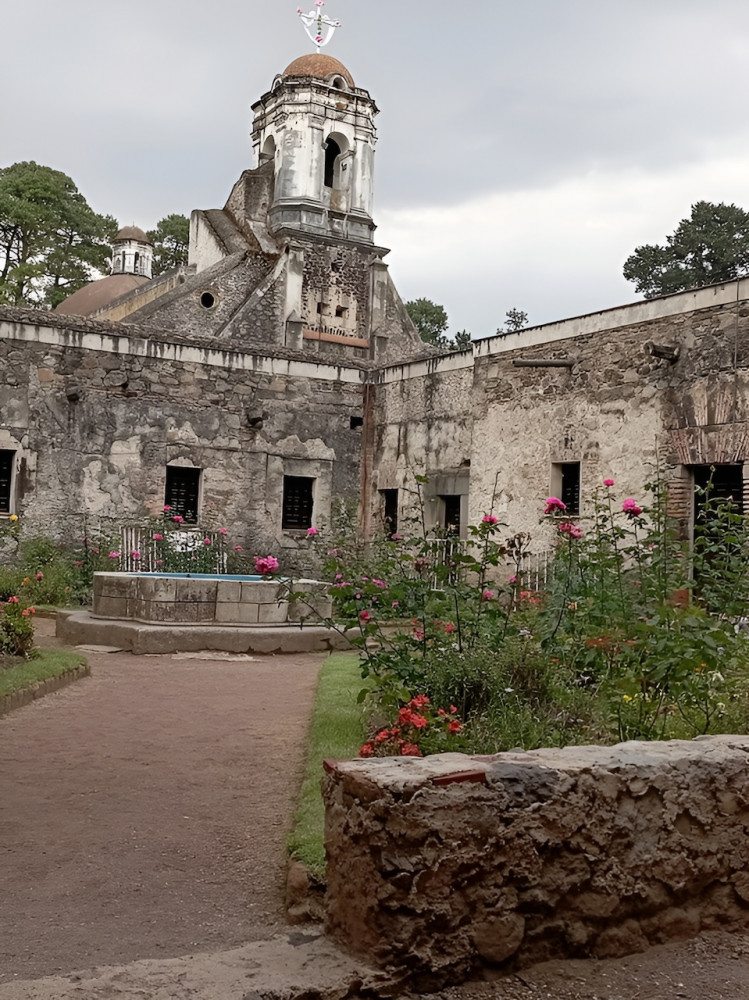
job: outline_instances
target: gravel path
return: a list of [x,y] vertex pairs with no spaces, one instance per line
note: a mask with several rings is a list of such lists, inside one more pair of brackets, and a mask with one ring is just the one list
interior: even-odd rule
[[284,842],[301,776],[306,731],[322,655],[219,659],[89,653],[92,676],[0,719],[0,983],[134,960],[225,948],[269,937],[283,927]]

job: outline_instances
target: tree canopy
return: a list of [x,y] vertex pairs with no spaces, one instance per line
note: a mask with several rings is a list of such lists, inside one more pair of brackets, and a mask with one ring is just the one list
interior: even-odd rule
[[405,302],[405,307],[423,341],[442,350],[455,351],[466,349],[472,342],[471,334],[465,330],[458,332],[452,340],[447,334],[448,318],[445,308],[425,298]]
[[624,264],[623,273],[626,279],[635,283],[638,292],[649,298],[723,281],[733,280],[749,271],[749,213],[736,206],[699,201],[692,206],[690,217],[682,220],[663,245],[644,245],[637,248]]
[[165,272],[187,264],[189,239],[190,221],[186,216],[178,214],[170,214],[158,222],[154,230],[150,230],[147,234],[154,246],[153,267],[153,276],[155,277]]
[[101,269],[106,269],[112,240],[118,227],[115,219],[95,213],[67,174],[30,161],[17,163],[0,169],[0,303],[21,306],[46,306],[52,308],[74,291],[91,281]]
[[497,328],[497,334],[513,333],[518,332],[526,328],[528,324],[528,315],[526,312],[513,307],[506,312],[504,325]]

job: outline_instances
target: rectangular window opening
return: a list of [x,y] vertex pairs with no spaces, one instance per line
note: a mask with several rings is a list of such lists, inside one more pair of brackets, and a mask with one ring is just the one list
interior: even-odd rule
[[442,495],[440,498],[443,504],[443,521],[442,526],[448,534],[458,536],[460,535],[461,525],[461,495]]
[[566,505],[566,514],[573,516],[579,516],[581,508],[581,462],[567,462],[565,463],[555,463],[552,467],[552,494],[556,495]]
[[350,429],[357,429],[363,427],[364,420],[362,416],[350,416]]
[[0,514],[12,514],[12,496],[13,474],[15,459],[15,451],[11,450],[0,450]]
[[170,516],[182,516],[186,523],[197,523],[198,515],[201,469],[188,467],[167,466],[164,504],[170,508]]
[[335,310],[335,316],[338,318],[346,318],[348,312],[347,308],[341,306],[337,306]]
[[380,491],[382,515],[385,533],[388,537],[398,532],[399,494],[398,489],[386,489]]
[[293,476],[284,476],[283,489],[282,518],[282,530],[306,529],[312,527],[312,523],[314,499],[314,478]]

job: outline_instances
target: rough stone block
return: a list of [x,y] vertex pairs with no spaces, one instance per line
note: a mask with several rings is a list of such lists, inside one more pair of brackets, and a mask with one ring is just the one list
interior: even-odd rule
[[630,742],[613,747],[573,747],[479,757],[448,754],[422,759],[388,758],[331,763],[325,780],[327,873],[327,931],[348,948],[392,970],[402,969],[414,987],[433,988],[468,977],[484,964],[508,970],[551,958],[584,956],[617,957],[717,926],[738,931],[749,929],[749,849],[745,832],[749,822],[749,736],[721,736],[663,743]]
[[177,582],[175,578],[161,577],[139,577],[137,580],[137,587],[138,595],[145,601],[168,602],[173,602],[176,598],[176,586]]
[[98,616],[106,618],[128,618],[128,601],[127,596],[123,594],[122,596],[99,596],[94,603],[94,613]]
[[215,604],[216,600],[218,581],[201,579],[194,578],[179,578],[175,579],[176,587],[176,602],[182,602],[210,603]]
[[267,604],[276,602],[279,598],[285,592],[282,584],[275,582],[256,581],[258,582],[242,582],[242,593],[241,600],[261,604]]
[[111,573],[103,573],[101,574],[95,574],[95,580],[98,575],[99,581],[99,595],[103,597],[130,597],[133,591],[134,579],[131,575],[127,574]]
[[242,585],[241,581],[219,580],[217,587],[217,603],[229,602],[230,603],[238,603],[241,599],[241,595]]
[[266,604],[260,604],[258,607],[258,622],[262,624],[285,624],[288,620],[288,612],[289,606],[287,601],[281,601],[280,603]]

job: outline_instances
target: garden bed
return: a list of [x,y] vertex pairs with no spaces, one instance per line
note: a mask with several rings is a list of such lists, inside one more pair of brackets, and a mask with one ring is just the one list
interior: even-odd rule
[[0,717],[13,709],[29,704],[40,697],[57,690],[82,677],[89,675],[90,669],[84,658],[78,654],[53,650],[38,650],[36,655],[30,659],[8,656],[0,656]]

